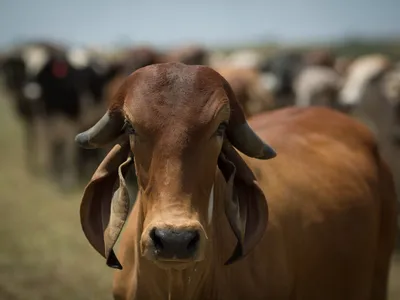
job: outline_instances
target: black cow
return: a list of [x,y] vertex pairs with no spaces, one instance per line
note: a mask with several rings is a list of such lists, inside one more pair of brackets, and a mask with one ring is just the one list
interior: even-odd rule
[[26,149],[28,166],[37,166],[33,162],[39,157],[45,161],[47,171],[51,170],[52,177],[61,182],[63,187],[69,187],[76,183],[77,178],[94,170],[87,169],[88,165],[98,165],[98,160],[102,160],[103,153],[99,151],[95,153],[80,149],[73,143],[74,135],[79,131],[97,120],[98,116],[97,111],[102,111],[104,88],[117,72],[117,68],[103,64],[95,58],[88,56],[85,52],[36,44],[21,49],[5,61],[3,71],[6,78],[6,85],[14,99],[18,112],[26,127]]
[[37,80],[37,76],[51,57],[57,57],[63,55],[63,48],[57,45],[38,42],[40,43],[28,43],[17,48],[8,56],[3,60],[2,71],[4,79],[5,87],[12,101],[12,105],[17,115],[20,119],[24,127],[25,139],[25,149],[27,166],[30,171],[38,172],[38,161],[40,154],[40,132],[40,121],[43,116],[43,98],[42,89]]
[[272,90],[274,95],[278,100],[282,104],[278,106],[283,106],[293,104],[294,97],[294,93],[293,84],[296,77],[299,73],[302,67],[304,62],[303,57],[300,53],[294,52],[283,52],[269,58],[260,64],[259,70],[263,73],[267,73],[275,77],[276,82]]
[[52,57],[37,76],[37,81],[43,92],[43,111],[46,121],[46,129],[48,133],[49,150],[52,158],[51,165],[53,174],[59,174],[63,169],[62,186],[69,186],[75,183],[76,178],[90,174],[93,170],[86,167],[96,165],[103,157],[103,153],[99,151],[93,154],[78,148],[74,143],[74,133],[95,122],[103,108],[104,100],[103,94],[104,88],[117,72],[117,68],[109,66],[102,66],[93,58],[83,56],[83,62],[77,63],[71,56],[71,52],[67,52],[65,56],[59,57]]

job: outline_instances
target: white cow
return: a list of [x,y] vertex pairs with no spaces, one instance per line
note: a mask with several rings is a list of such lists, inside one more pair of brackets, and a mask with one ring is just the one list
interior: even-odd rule
[[373,79],[381,75],[385,72],[390,69],[391,63],[389,59],[384,55],[378,54],[368,55],[362,56],[357,59],[350,65],[347,73],[347,77],[342,90],[341,89],[339,100],[341,104],[348,106],[354,106],[360,103],[362,98],[366,91],[366,89]]
[[296,97],[295,104],[298,106],[305,107],[313,105],[321,105],[330,106],[336,102],[336,97],[342,85],[342,80],[339,74],[334,69],[321,66],[308,66],[303,69],[295,80],[294,86]]

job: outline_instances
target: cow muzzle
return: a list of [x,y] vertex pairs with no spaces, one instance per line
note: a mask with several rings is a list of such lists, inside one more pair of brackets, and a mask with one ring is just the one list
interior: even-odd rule
[[191,263],[200,261],[204,259],[204,245],[206,238],[205,229],[197,222],[187,224],[178,226],[174,225],[158,224],[149,225],[142,235],[141,246],[142,255],[148,259],[157,263],[160,267],[167,268],[186,268]]

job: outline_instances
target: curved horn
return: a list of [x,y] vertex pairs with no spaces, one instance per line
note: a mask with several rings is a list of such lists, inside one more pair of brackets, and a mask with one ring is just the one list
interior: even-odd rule
[[228,130],[227,134],[232,145],[247,156],[255,158],[264,160],[273,158],[277,155],[275,151],[268,145],[262,141],[254,131],[250,127],[247,122],[236,126]]
[[75,142],[79,144],[79,146],[83,148],[90,149],[98,148],[110,143],[114,140],[121,134],[121,130],[124,124],[124,120],[120,114],[111,114],[108,110],[103,117],[93,126],[89,129],[83,132],[78,134],[75,138]]

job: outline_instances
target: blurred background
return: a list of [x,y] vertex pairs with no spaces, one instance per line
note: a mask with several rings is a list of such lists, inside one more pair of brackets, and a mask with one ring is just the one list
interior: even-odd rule
[[[151,64],[169,61],[209,65],[222,74],[231,84],[248,117],[264,111],[292,105],[304,106],[317,105],[332,107],[364,122],[376,134],[382,153],[392,169],[400,196],[400,23],[399,19],[400,1],[392,0],[278,1],[274,0],[220,1],[205,0],[196,2],[182,1],[73,0],[67,1],[45,0],[36,1],[0,0],[0,268],[0,300],[89,299],[110,299],[112,270],[106,267],[104,259],[92,249],[81,231],[79,220],[79,206],[84,187],[107,150],[82,150],[73,143],[75,135],[93,125],[104,113],[107,102],[127,75],[139,68]],[[390,300],[400,299],[400,256],[396,253],[393,258],[390,282]]]

